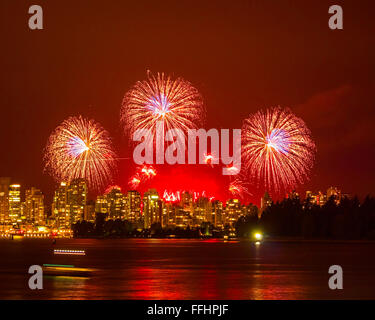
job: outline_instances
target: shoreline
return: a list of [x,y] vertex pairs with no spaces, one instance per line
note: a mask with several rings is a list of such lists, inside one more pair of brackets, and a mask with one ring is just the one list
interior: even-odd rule
[[[130,237],[75,237],[77,238],[71,237],[73,238],[57,238],[57,242],[69,240],[101,240],[105,241],[110,240],[146,240],[153,241],[157,240],[170,241],[192,241],[192,240],[204,242],[250,242],[254,243],[257,241],[247,238],[232,238],[228,239],[218,238],[162,238]],[[292,238],[268,238],[261,241],[262,244],[267,243],[342,243],[349,244],[347,243],[356,244],[354,243],[363,244],[365,243],[374,244],[375,240],[367,239],[314,239]],[[54,239],[48,238],[19,238],[12,240],[8,238],[0,238],[0,240],[11,241],[17,242],[23,240],[31,241],[34,240],[51,241]]]

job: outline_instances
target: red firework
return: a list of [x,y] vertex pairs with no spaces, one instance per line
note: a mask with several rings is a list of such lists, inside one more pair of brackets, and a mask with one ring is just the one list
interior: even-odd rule
[[144,165],[144,166],[139,167],[136,169],[136,173],[131,177],[129,181],[129,185],[134,189],[137,189],[141,183],[145,182],[151,179],[157,175],[156,169],[151,166]]
[[125,131],[129,134],[129,138],[132,138],[134,131],[141,129],[149,129],[154,135],[156,130],[156,125],[158,121],[162,122],[165,130],[173,128],[185,131],[192,128],[199,128],[203,123],[204,116],[205,112],[201,95],[190,83],[182,78],[173,79],[163,73],[159,73],[155,76],[148,71],[146,80],[137,82],[126,94],[123,100],[120,116],[121,120],[125,127]]
[[110,136],[107,131],[103,129],[99,123],[79,116],[80,117],[71,117],[66,120],[56,128],[49,138],[45,151],[44,159],[45,161],[45,169],[59,182],[65,181],[69,182],[74,179],[79,178],[84,178],[87,182],[90,188],[98,191],[103,189],[112,179],[113,173],[116,168],[116,155],[112,147]]
[[314,142],[311,137],[311,133],[305,124],[303,120],[295,116],[289,109],[285,109],[278,107],[273,107],[264,111],[262,110],[252,115],[244,121],[242,129],[242,158],[244,159],[245,165],[251,177],[259,184],[263,184],[266,189],[275,193],[279,193],[291,190],[308,179],[314,162],[316,147]]

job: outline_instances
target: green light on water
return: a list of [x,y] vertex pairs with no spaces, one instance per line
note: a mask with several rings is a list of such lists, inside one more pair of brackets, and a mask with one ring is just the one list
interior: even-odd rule
[[74,265],[66,265],[50,264],[43,264],[44,267],[61,267],[70,268],[74,268]]

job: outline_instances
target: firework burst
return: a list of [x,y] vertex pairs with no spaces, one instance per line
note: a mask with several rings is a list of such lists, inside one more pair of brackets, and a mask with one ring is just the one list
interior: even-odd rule
[[[230,180],[228,188],[229,193],[233,196],[239,197],[239,198],[243,199],[247,196],[251,196],[252,194],[249,190],[248,185],[249,187],[249,183],[245,176],[241,171],[240,173],[234,176],[230,176]],[[236,169],[234,166],[232,170]],[[233,167],[229,167],[230,170]]]
[[45,169],[59,182],[64,181],[69,182],[74,179],[79,178],[84,178],[87,182],[90,188],[99,191],[111,181],[113,172],[116,167],[116,155],[112,148],[111,140],[107,131],[103,129],[99,123],[79,116],[80,117],[70,117],[59,125],[50,136],[46,146],[44,159],[45,163]]
[[291,190],[308,179],[314,162],[316,149],[315,144],[312,139],[310,131],[305,124],[303,120],[297,117],[288,109],[283,109],[279,107],[273,107],[263,111],[259,111],[245,120],[242,129],[242,155],[246,167],[252,178],[259,183],[264,183],[265,189],[275,193],[279,193]]
[[165,132],[171,128],[182,129],[185,133],[187,129],[198,128],[202,125],[204,116],[204,109],[201,94],[189,82],[181,78],[173,79],[163,73],[159,73],[155,76],[148,71],[147,76],[147,80],[137,82],[126,94],[123,100],[120,116],[126,132],[132,137],[134,132],[139,129],[149,129],[154,135],[156,130],[156,123],[161,120],[164,125]]
[[242,185],[239,181],[235,180],[229,184],[228,191],[234,196],[238,196],[242,197],[243,195],[243,189]]
[[139,185],[141,182],[141,178],[139,176],[135,175],[134,176],[133,175],[129,181],[129,185],[134,189],[137,189]]
[[129,185],[134,189],[137,189],[141,183],[148,181],[155,177],[157,174],[156,170],[153,166],[149,166],[145,165],[141,166],[136,169],[136,173],[131,177],[129,181]]

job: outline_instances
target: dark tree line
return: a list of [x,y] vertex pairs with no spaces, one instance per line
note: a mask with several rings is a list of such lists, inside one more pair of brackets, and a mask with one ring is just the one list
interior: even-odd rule
[[105,220],[105,214],[96,214],[95,223],[83,220],[73,224],[72,228],[74,237],[126,237],[135,236],[137,232],[135,227],[130,221],[118,219],[114,220]]
[[[314,205],[309,198],[302,202],[298,199],[287,199],[274,203],[263,212],[260,219],[255,213],[240,217],[234,226],[238,237],[250,238],[255,230],[260,230],[269,237],[298,237],[324,239],[375,239],[375,198],[367,196],[361,204],[357,197],[352,199],[344,198],[337,205],[334,198],[329,199],[323,206]],[[200,228],[163,228],[157,223],[153,224],[150,229],[139,231],[137,226],[126,220],[106,220],[104,214],[97,214],[95,223],[84,221],[78,222],[72,226],[74,237],[152,237],[161,238],[173,236],[179,238],[221,237],[225,234],[229,234],[229,225],[222,231],[216,230],[212,224],[203,222]]]
[[322,207],[311,203],[310,198],[301,203],[298,199],[284,199],[283,201],[274,203],[264,211],[257,224],[270,236],[283,237],[327,238],[330,239],[375,239],[375,198],[367,196],[361,204],[357,197],[352,199],[344,198],[337,205],[333,197],[328,200]]

